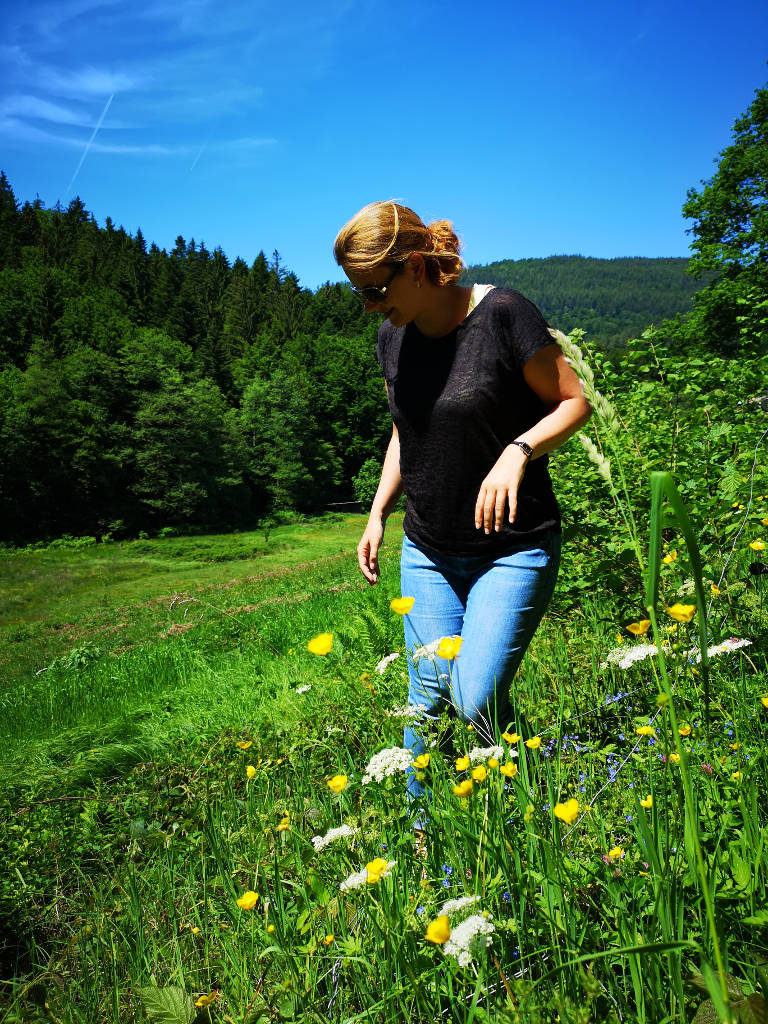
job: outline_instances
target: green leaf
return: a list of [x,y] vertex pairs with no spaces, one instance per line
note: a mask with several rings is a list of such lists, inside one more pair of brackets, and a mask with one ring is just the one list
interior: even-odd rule
[[762,995],[758,993],[752,993],[747,998],[739,1007],[739,1018],[740,1024],[768,1024],[768,1008]]
[[743,919],[743,923],[749,925],[759,927],[768,926],[768,910],[760,910],[754,915]]
[[162,1024],[190,1024],[197,1014],[193,999],[185,990],[177,986],[169,986],[162,988],[155,986],[146,986],[137,990],[143,1002],[145,1011],[149,1018]]

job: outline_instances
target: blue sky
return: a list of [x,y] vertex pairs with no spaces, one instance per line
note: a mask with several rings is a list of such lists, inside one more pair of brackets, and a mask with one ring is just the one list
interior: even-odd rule
[[0,162],[18,199],[66,204],[77,193],[102,225],[106,217],[168,249],[179,234],[248,260],[278,248],[284,263],[310,289],[341,276],[330,253],[335,232],[359,207],[374,199],[398,198],[427,218],[449,217],[463,238],[468,263],[569,253],[606,257],[687,255],[689,241],[680,211],[687,189],[713,173],[716,154],[729,143],[733,123],[768,80],[768,4],[763,0],[678,0],[523,3],[343,0],[273,4],[223,0],[30,0],[4,5],[0,18]]

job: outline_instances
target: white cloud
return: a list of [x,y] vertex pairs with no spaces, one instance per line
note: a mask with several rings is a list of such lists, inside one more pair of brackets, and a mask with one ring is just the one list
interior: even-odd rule
[[61,70],[51,67],[39,67],[38,72],[38,79],[42,89],[46,89],[56,95],[63,95],[75,97],[107,97],[115,93],[123,93],[143,87],[147,82],[141,78],[123,72],[94,67],[84,67],[79,69]]
[[15,94],[0,100],[0,115],[8,117],[22,117],[48,121],[59,124],[94,127],[94,118],[80,111],[58,105],[31,95]]

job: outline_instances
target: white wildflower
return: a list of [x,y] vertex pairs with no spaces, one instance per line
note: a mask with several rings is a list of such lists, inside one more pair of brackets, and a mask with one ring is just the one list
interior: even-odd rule
[[355,836],[356,830],[347,824],[331,829],[323,836],[314,836],[311,840],[316,852],[320,852],[326,847],[338,839],[343,838],[349,838]]
[[366,884],[368,876],[367,868],[363,868],[362,870],[351,874],[347,879],[340,884],[340,892],[349,891],[360,887]]
[[[708,657],[715,657],[724,654],[733,652],[746,646],[751,646],[752,642],[746,639],[730,638],[721,643],[708,648],[707,653]],[[693,648],[686,652],[686,657],[694,656],[697,663],[701,661],[701,653],[697,648]]]
[[423,704],[416,704],[407,706],[397,707],[386,713],[391,717],[404,718],[420,717],[427,710],[427,706]]
[[391,747],[383,750],[374,755],[369,762],[362,780],[364,785],[374,780],[380,783],[385,778],[393,775],[400,771],[405,771],[412,766],[413,756],[410,750],[400,747]]
[[[605,668],[610,664],[617,664],[619,668],[626,670],[637,662],[654,656],[659,652],[655,644],[644,643],[627,646],[623,645],[613,649],[606,655],[606,661],[601,664],[600,668]],[[669,653],[669,647],[663,647],[664,653]]]
[[467,907],[472,905],[480,900],[479,895],[473,895],[450,900],[446,901],[442,907],[441,913],[447,915],[455,914]]
[[490,746],[488,747],[475,747],[470,750],[468,755],[472,763],[486,760],[491,757],[501,759],[504,755],[504,749],[500,746]]
[[450,938],[443,944],[443,951],[446,955],[455,956],[460,966],[469,966],[473,959],[473,955],[489,947],[492,943],[491,935],[496,930],[487,916],[476,914],[467,918],[451,930]]
[[[359,888],[368,882],[369,874],[367,866],[357,872],[354,872],[344,881],[340,885],[340,891],[348,891]],[[396,861],[390,861],[386,863],[386,868],[381,872],[377,872],[373,880],[377,881],[383,878],[388,878],[391,874],[391,870],[395,865]]]
[[295,693],[298,694],[302,694],[307,692],[311,689],[311,685],[303,685],[296,688]]
[[382,659],[375,667],[374,671],[380,675],[383,675],[389,665],[399,657],[399,652],[394,652]]
[[415,664],[419,659],[424,658],[430,660],[434,660],[436,652],[442,638],[439,638],[425,645],[415,648],[412,653],[412,659]]

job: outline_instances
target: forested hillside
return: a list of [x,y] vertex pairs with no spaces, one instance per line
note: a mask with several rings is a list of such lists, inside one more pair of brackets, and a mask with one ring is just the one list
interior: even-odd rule
[[578,327],[586,331],[590,340],[607,349],[618,347],[630,338],[637,337],[651,324],[658,326],[666,319],[690,310],[694,293],[702,287],[702,281],[694,280],[687,272],[688,258],[631,258],[599,259],[574,255],[563,255],[539,259],[505,260],[467,268],[465,280],[515,288],[536,303],[552,325],[566,332]]
[[[0,174],[0,541],[19,543],[64,533],[123,536],[169,527],[247,526],[279,510],[313,511],[354,497],[352,481],[367,459],[381,460],[389,428],[382,382],[373,351],[377,324],[344,284],[328,284],[313,292],[303,288],[274,252],[270,260],[261,252],[250,266],[200,242],[179,237],[170,253],[111,223],[100,227],[78,197],[65,208],[46,208],[40,200],[19,204],[6,177]],[[611,343],[688,306],[692,284],[682,285],[685,260],[595,260],[555,256],[548,260],[510,261],[468,271],[469,277],[513,285],[539,303],[553,324],[566,329],[578,325]]]

